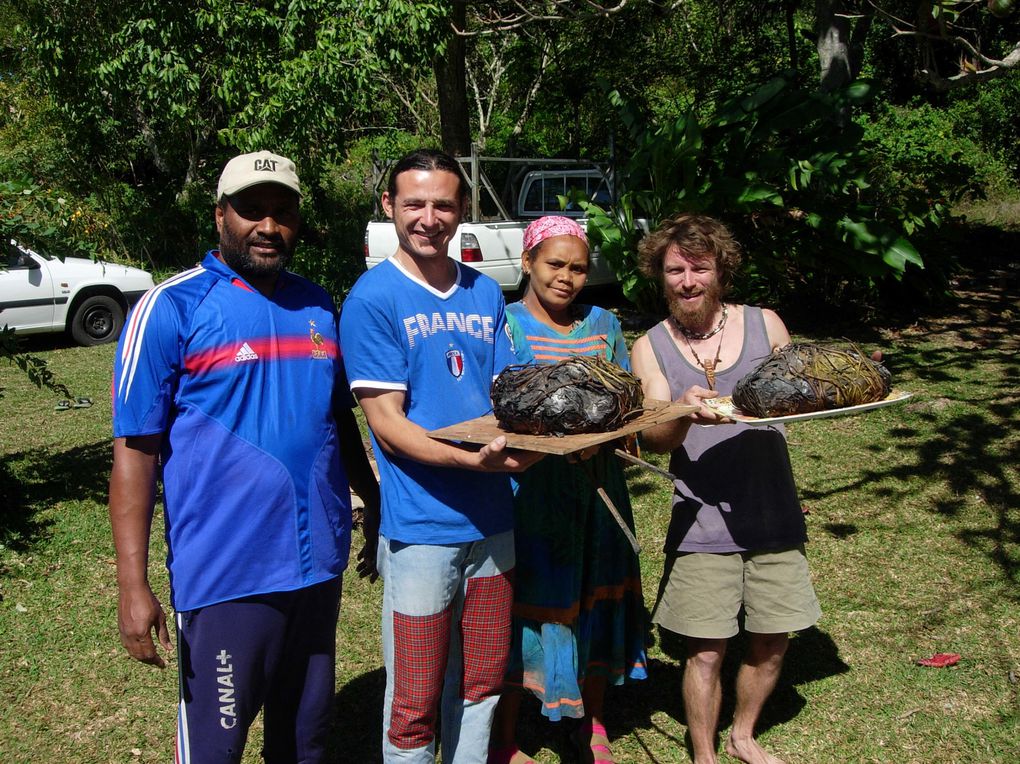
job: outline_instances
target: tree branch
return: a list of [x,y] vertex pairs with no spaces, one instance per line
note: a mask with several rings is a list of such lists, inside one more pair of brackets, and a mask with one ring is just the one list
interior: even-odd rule
[[[936,90],[943,91],[963,86],[968,86],[1003,76],[1020,67],[1020,42],[1015,43],[1009,53],[1001,59],[994,58],[982,52],[979,46],[971,37],[977,35],[976,29],[958,23],[962,14],[973,9],[981,9],[984,3],[974,2],[963,11],[951,17],[946,13],[940,13],[933,19],[932,7],[947,4],[943,2],[921,2],[918,8],[917,23],[911,23],[895,15],[873,0],[868,0],[868,4],[883,21],[891,28],[893,37],[912,37],[921,41],[920,54],[923,60],[919,72]],[[960,73],[947,77],[942,75],[935,64],[934,43],[944,43],[959,49],[976,62],[986,67],[978,70],[976,66],[961,66]]]
[[[462,29],[452,24],[453,31],[456,35],[465,37],[480,36],[489,36],[521,28],[534,23],[543,22],[555,22],[570,18],[603,17],[619,13],[629,5],[630,0],[617,0],[613,3],[595,2],[595,0],[584,0],[580,4],[575,0],[554,0],[543,2],[539,0],[513,0],[514,11],[501,11],[492,7],[490,3],[476,2],[469,3],[476,7],[474,15],[480,26],[471,30],[466,27]],[[674,9],[682,4],[684,0],[676,0],[664,7]]]
[[550,60],[549,40],[543,40],[542,54],[539,65],[539,70],[526,96],[525,100],[521,113],[512,130],[512,135],[516,137],[522,133],[524,125],[530,115],[531,108],[538,93],[543,80],[545,71]]
[[[942,92],[964,86],[970,86],[1007,75],[1020,66],[1020,42],[1011,51],[1002,61],[993,63],[989,68],[972,71],[965,70],[956,75],[944,77],[937,72],[930,69],[922,69],[921,72],[929,83],[938,90]],[[981,56],[982,61],[993,61]]]

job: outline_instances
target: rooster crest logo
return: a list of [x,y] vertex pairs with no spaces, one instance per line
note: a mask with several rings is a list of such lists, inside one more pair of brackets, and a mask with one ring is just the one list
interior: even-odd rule
[[323,348],[324,344],[324,340],[322,336],[316,329],[316,324],[314,320],[309,320],[309,337],[312,344],[311,358],[322,359],[327,358],[327,353]]

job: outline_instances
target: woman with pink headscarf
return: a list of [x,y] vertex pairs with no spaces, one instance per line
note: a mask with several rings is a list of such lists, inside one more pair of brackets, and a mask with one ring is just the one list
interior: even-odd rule
[[[543,714],[554,722],[566,717],[580,720],[573,737],[585,762],[614,762],[602,716],[606,686],[646,677],[645,618],[638,560],[625,536],[595,492],[601,484],[629,525],[633,526],[632,511],[622,466],[609,447],[573,460],[549,456],[520,476],[515,499],[515,542],[517,551],[513,635],[506,686],[493,727],[488,764],[527,764],[534,761],[516,743],[516,720],[524,689],[539,698]],[[525,231],[521,266],[529,282],[522,300],[507,306],[507,317],[520,363],[552,363],[572,355],[599,355],[629,370],[629,358],[620,323],[610,311],[573,302],[585,283],[590,263],[587,235],[575,220],[551,215],[532,222]]]

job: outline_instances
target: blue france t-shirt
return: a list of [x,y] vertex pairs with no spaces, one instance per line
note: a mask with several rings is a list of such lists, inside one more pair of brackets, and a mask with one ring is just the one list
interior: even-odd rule
[[271,298],[262,295],[210,252],[200,266],[178,275],[150,290],[130,313],[118,346],[113,385],[115,438],[165,433],[161,455],[169,568],[174,609],[185,611],[254,594],[303,588],[339,575],[346,567],[350,543],[350,500],[347,480],[340,459],[332,399],[353,406],[343,373],[335,307],[325,291],[297,275],[283,272]]
[[[497,282],[458,262],[457,282],[444,294],[415,278],[391,258],[362,275],[343,304],[340,325],[346,371],[352,389],[402,390],[406,417],[429,431],[491,413],[491,379],[515,359],[506,326],[504,301]],[[387,454],[372,435],[379,470],[382,499],[381,532],[387,539],[408,543],[463,543],[512,529],[512,496],[508,476],[424,464]]]

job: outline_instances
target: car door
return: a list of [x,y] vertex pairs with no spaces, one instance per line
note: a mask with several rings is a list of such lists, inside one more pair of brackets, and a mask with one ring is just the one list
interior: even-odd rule
[[53,284],[46,261],[36,254],[27,252],[10,242],[5,242],[2,247],[3,266],[0,270],[0,327],[7,325],[22,332],[44,331],[52,328],[55,310]]

